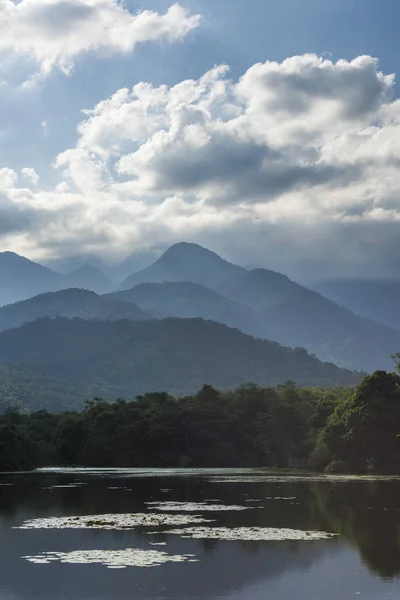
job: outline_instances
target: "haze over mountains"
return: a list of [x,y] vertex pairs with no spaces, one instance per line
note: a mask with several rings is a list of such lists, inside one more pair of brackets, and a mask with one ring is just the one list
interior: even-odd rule
[[341,279],[321,282],[313,285],[314,289],[324,295],[336,302],[347,307],[360,315],[400,330],[400,281],[353,279]]
[[[391,356],[400,350],[400,323],[394,309],[384,319],[379,309],[386,288],[369,284],[371,291],[361,285],[357,294],[350,286],[324,284],[330,295],[345,299],[355,312],[318,293],[294,282],[282,274],[261,268],[250,270],[230,263],[209,250],[195,244],[180,243],[173,246],[151,265],[130,275],[116,290],[99,269],[87,266],[65,276],[10,252],[0,254],[0,302],[0,355],[0,403],[15,402],[29,406],[57,408],[75,405],[94,395],[103,395],[109,399],[162,389],[178,395],[195,392],[204,382],[225,388],[252,381],[263,385],[274,385],[290,379],[301,385],[349,385],[359,382],[362,372],[393,368]],[[358,305],[362,314],[374,315],[385,324],[355,314]]]
[[79,318],[89,320],[114,321],[122,319],[139,320],[150,319],[151,315],[132,303],[124,302],[117,299],[110,299],[105,296],[99,296],[94,292],[82,289],[71,288],[59,291],[43,293],[30,299],[0,307],[0,331],[13,328],[45,317],[50,318],[60,317]]
[[105,293],[111,290],[113,286],[99,270],[93,267],[85,266],[78,269],[67,275],[61,274],[12,252],[0,252],[0,305],[8,304],[29,298],[40,293],[59,290],[74,287],[79,287],[101,293]]
[[129,289],[141,283],[155,282],[188,281],[200,284],[213,289],[217,289],[225,283],[243,274],[246,270],[223,259],[219,255],[196,244],[181,242],[170,247],[158,260],[148,267],[133,274],[122,282],[121,289]]

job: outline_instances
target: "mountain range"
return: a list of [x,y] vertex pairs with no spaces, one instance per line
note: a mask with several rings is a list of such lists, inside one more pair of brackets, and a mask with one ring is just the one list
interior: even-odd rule
[[[0,330],[8,329],[43,317],[64,317],[106,321],[163,319],[167,317],[186,318],[199,318],[224,324],[254,337],[271,340],[289,347],[303,347],[323,361],[331,362],[341,367],[359,371],[393,368],[391,356],[400,350],[400,323],[387,317],[386,325],[361,316],[319,293],[298,284],[282,274],[270,270],[260,269],[249,270],[229,262],[201,246],[182,242],[171,247],[152,265],[133,274],[125,280],[117,291],[109,291],[113,287],[101,272],[91,267],[81,268],[69,275],[61,275],[13,253],[0,253],[0,272],[3,276],[0,295],[4,296],[11,289],[24,295],[47,286],[52,291],[0,308]],[[72,285],[87,289],[58,289]],[[100,294],[88,291],[95,288]],[[389,322],[399,327],[387,326]]]
[[149,319],[153,317],[134,304],[98,295],[94,292],[82,289],[69,288],[65,290],[44,293],[29,299],[0,307],[0,331],[13,328],[45,317],[52,318],[58,317],[79,318],[87,320],[114,321],[124,319],[129,319],[135,321]]
[[75,287],[83,288],[100,293],[105,293],[111,291],[113,286],[101,271],[93,267],[84,266],[66,275],[57,272],[12,252],[0,252],[0,306],[29,298],[41,293]]
[[330,280],[318,283],[313,285],[315,290],[336,302],[347,307],[358,314],[388,326],[400,330],[400,281],[369,279],[371,280],[359,279],[344,279],[340,280]]

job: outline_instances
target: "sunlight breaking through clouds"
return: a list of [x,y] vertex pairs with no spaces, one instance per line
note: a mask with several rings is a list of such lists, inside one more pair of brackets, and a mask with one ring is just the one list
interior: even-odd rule
[[[38,184],[26,189],[11,169],[0,170],[1,212],[13,213],[9,228],[2,227],[1,242],[37,259],[84,253],[123,259],[135,249],[152,250],[185,239],[210,245],[215,250],[233,238],[249,263],[258,261],[266,252],[276,257],[275,269],[286,271],[295,254],[298,263],[322,270],[345,258],[349,270],[367,262],[372,270],[379,266],[378,244],[386,258],[396,254],[400,216],[400,144],[400,101],[394,97],[394,75],[381,73],[377,60],[369,56],[335,62],[309,53],[282,61],[253,64],[236,82],[225,65],[216,66],[198,79],[186,79],[170,87],[141,82],[130,89],[122,88],[84,113],[84,119],[79,125],[76,145],[58,154],[53,163],[60,179],[53,190]],[[386,270],[394,269],[395,261],[386,260]]]

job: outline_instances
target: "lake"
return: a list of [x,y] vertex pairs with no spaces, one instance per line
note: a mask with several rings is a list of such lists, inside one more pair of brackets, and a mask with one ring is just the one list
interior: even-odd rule
[[50,599],[55,600],[199,599],[250,600],[297,600],[400,599],[400,479],[282,475],[250,470],[75,470],[61,469],[22,474],[0,475],[0,600]]

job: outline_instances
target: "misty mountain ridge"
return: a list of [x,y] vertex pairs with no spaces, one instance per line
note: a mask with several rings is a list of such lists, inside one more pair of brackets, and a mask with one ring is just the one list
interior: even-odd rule
[[400,330],[400,281],[391,280],[361,279],[339,279],[315,283],[310,287],[336,302],[347,307],[360,315],[396,329]]
[[114,286],[102,272],[98,268],[88,265],[83,265],[66,276],[68,287],[73,288],[87,289],[95,292],[99,294],[104,294],[113,290]]
[[0,253],[0,304],[6,304],[18,300],[28,298],[44,291],[50,291],[58,289],[61,284],[62,275],[15,253],[6,251]]
[[111,293],[106,297],[133,303],[158,318],[172,317],[187,318],[200,318],[217,322],[239,329],[243,332],[256,337],[268,338],[268,332],[262,322],[252,310],[218,293],[211,289],[196,283],[188,282],[167,282],[163,283],[141,283],[130,289]]
[[70,288],[65,290],[44,293],[29,299],[12,304],[0,307],[0,331],[13,328],[38,319],[47,317],[52,318],[60,317],[77,318],[92,320],[113,321],[122,319],[143,320],[152,318],[152,316],[133,304],[115,299],[110,299],[104,296],[100,296],[92,291]]
[[120,287],[122,289],[128,289],[142,283],[182,282],[186,281],[203,285],[212,289],[217,289],[221,283],[234,278],[245,272],[244,268],[226,261],[217,254],[197,244],[182,242],[172,246],[156,261],[152,265],[133,274],[123,281]]
[[[390,356],[400,350],[400,331],[361,317],[321,295],[292,281],[281,273],[260,268],[250,271],[226,261],[215,253],[198,245],[182,242],[172,246],[150,266],[131,275],[121,286],[130,288],[106,294],[102,300],[90,301],[82,296],[61,296],[54,299],[48,298],[46,308],[30,305],[9,309],[14,316],[8,322],[20,324],[32,319],[47,316],[58,316],[107,319],[129,318],[133,320],[153,317],[202,318],[225,324],[253,336],[268,339],[290,347],[303,347],[323,360],[351,369],[369,371],[394,368]],[[31,274],[36,271],[52,285],[60,285],[60,275],[16,255],[11,259],[29,269]],[[107,285],[107,280],[98,270],[88,267],[80,270],[75,276],[93,284]],[[114,306],[100,304],[105,300],[122,303]],[[68,298],[74,298],[71,308],[67,308]],[[133,312],[126,307],[130,303],[136,306]]]
[[0,252],[0,306],[28,299],[42,293],[60,290],[74,287],[83,288],[105,294],[113,289],[112,285],[100,270],[90,266],[84,266],[66,275],[59,273],[15,253],[11,252]]
[[[296,283],[281,273],[260,268],[250,271],[221,259],[218,255],[195,244],[181,244],[173,246],[151,266],[131,276],[122,284],[137,283],[124,300],[134,299],[136,303],[143,308],[150,305],[156,314],[180,317],[191,316],[197,310],[199,316],[207,316],[251,334],[270,339],[291,347],[304,347],[324,361],[329,361],[343,367],[359,370],[391,369],[393,365],[391,356],[400,349],[400,332],[359,316],[318,293]],[[203,304],[200,290],[195,302],[188,288],[181,287],[173,292],[181,297],[172,297],[167,277],[173,277],[176,281],[180,275],[188,282],[199,283],[200,278],[203,286],[211,289],[240,308],[242,317],[240,322],[225,318]],[[135,287],[145,280],[165,287],[143,287],[135,292]],[[247,307],[248,321],[244,317]]]

